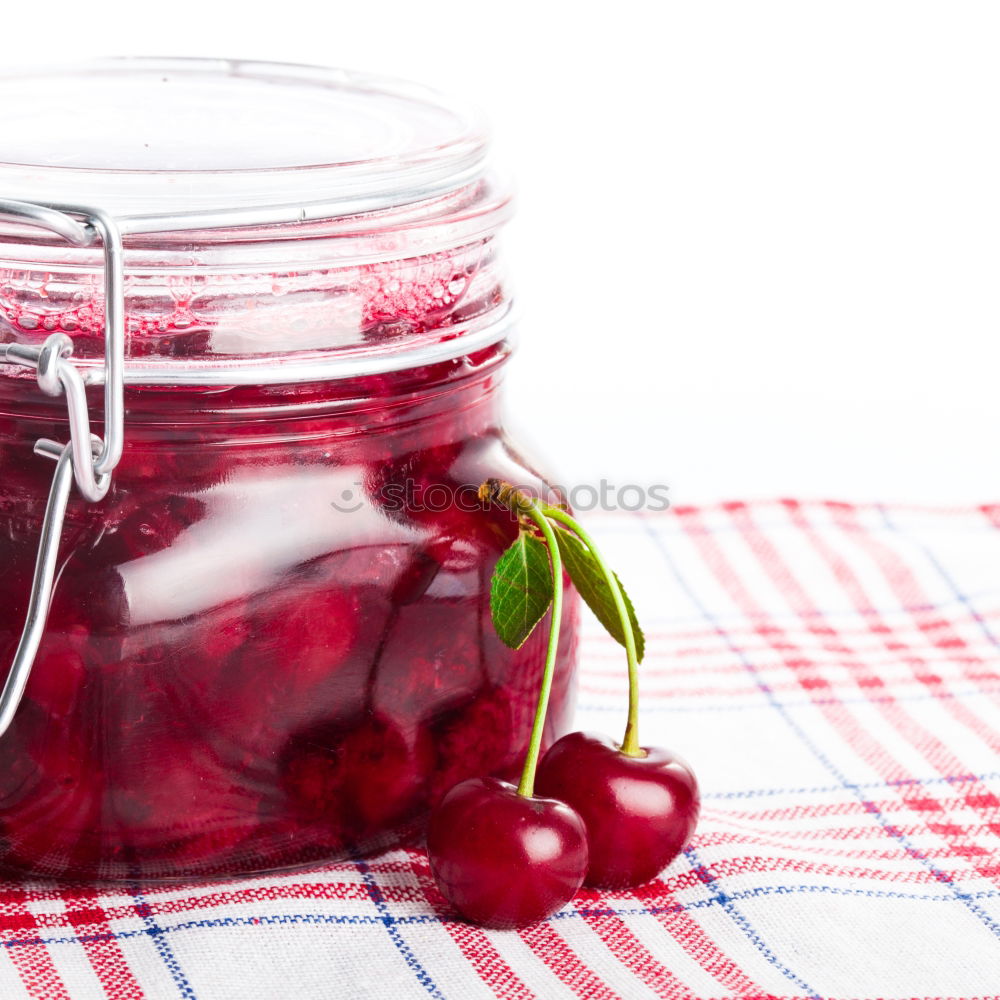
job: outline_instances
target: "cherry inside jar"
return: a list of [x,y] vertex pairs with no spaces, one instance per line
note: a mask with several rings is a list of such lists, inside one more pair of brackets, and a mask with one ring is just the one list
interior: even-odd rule
[[[513,519],[476,501],[476,485],[497,476],[543,495],[552,491],[504,433],[499,388],[509,349],[503,321],[509,302],[494,240],[507,201],[488,178],[468,171],[465,143],[460,180],[426,197],[361,216],[126,238],[126,444],[107,497],[96,504],[73,498],[63,527],[57,580],[46,629],[14,722],[0,738],[0,869],[19,874],[108,880],[173,878],[258,872],[369,853],[416,833],[429,807],[466,776],[514,772],[527,744],[545,653],[544,629],[515,652],[498,641],[489,618],[489,583],[495,561],[516,535]],[[31,450],[38,439],[68,440],[65,403],[39,395],[33,379],[9,372],[0,383],[0,656],[9,664],[23,626],[52,466]],[[69,267],[59,242],[13,230],[2,239],[0,341],[38,344],[54,329],[69,333],[84,370],[100,367],[104,315],[98,266],[84,254]],[[572,700],[576,605],[568,602],[549,723],[551,740],[567,730]],[[120,71],[135,76],[200,74],[231,101],[232,75],[215,65],[144,63]],[[131,182],[154,209],[177,194],[137,168]],[[347,78],[335,96],[363,107],[373,90]],[[423,137],[411,161],[446,144]],[[334,184],[330,156],[316,185]],[[361,158],[354,151],[338,160],[353,170]],[[242,199],[271,197],[246,187]]]

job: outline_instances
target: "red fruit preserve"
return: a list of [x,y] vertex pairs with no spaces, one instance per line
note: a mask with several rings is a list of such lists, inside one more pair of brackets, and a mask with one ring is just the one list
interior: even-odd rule
[[[373,852],[418,833],[429,808],[464,778],[512,774],[527,745],[548,636],[542,627],[516,653],[498,641],[490,621],[489,590],[493,565],[517,532],[509,513],[479,504],[475,487],[492,476],[550,498],[554,493],[504,431],[500,394],[510,347],[509,294],[496,239],[510,200],[485,165],[486,139],[475,117],[418,87],[334,71],[222,61],[130,60],[0,77],[0,253],[0,667],[28,664],[22,694],[16,666],[4,692],[12,713],[0,738],[0,871],[8,874],[105,880],[185,878],[259,872]],[[572,705],[576,604],[566,610],[547,742],[566,732]],[[49,604],[31,599],[43,526],[56,527]],[[64,518],[45,506],[61,470],[68,494]],[[40,605],[42,626],[33,651],[21,633]],[[123,415],[121,459],[113,454],[116,390]],[[117,233],[122,241],[120,284],[113,283]],[[120,350],[121,387],[116,389],[114,351]],[[84,402],[73,411],[74,378]]]

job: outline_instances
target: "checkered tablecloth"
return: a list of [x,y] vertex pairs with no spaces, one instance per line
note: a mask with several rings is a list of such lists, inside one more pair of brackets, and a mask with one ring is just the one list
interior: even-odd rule
[[[8,883],[0,888],[0,998],[185,998],[189,1000],[323,1000],[330,998],[593,998],[835,998],[839,1000],[1000,997],[1000,507],[948,510],[781,501],[587,517],[638,604],[650,642],[643,673],[643,740],[676,748],[697,768],[705,792],[701,825],[691,848],[653,883],[630,893],[585,892],[548,923],[522,932],[486,932],[450,917],[419,851],[399,851],[362,863],[223,884],[96,889]],[[624,723],[624,662],[618,648],[587,624],[578,723],[615,734]]]

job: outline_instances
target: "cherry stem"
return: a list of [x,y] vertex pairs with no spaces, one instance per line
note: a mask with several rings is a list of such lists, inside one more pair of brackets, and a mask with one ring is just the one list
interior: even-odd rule
[[547,506],[542,509],[543,516],[564,525],[573,531],[588,549],[604,575],[621,622],[628,662],[629,698],[627,723],[621,750],[626,756],[641,757],[646,756],[639,743],[638,733],[639,705],[638,662],[634,633],[622,590],[616,576],[607,564],[593,540],[576,520],[561,508]]
[[540,530],[546,540],[553,579],[553,594],[551,608],[550,629],[546,657],[531,735],[517,791],[519,795],[531,798],[534,793],[534,785],[540,754],[556,662],[562,613],[563,591],[563,572],[561,555],[554,532],[539,504],[524,494],[517,493],[515,507],[517,511],[530,519]]

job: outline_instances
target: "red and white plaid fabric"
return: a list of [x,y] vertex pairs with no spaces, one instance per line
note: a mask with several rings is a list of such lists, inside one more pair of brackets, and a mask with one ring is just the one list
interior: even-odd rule
[[[948,510],[782,501],[588,517],[641,610],[649,639],[644,675],[643,741],[674,747],[696,766],[704,791],[703,817],[692,847],[655,882],[630,893],[587,892],[546,924],[521,932],[487,932],[452,919],[435,889],[420,851],[397,851],[363,864],[340,864],[290,875],[206,885],[101,889],[9,884],[0,887],[0,998],[242,1000],[357,998],[592,998],[816,998],[849,1000],[1000,997],[1000,507]],[[624,659],[619,649],[590,625],[585,636],[578,724],[616,734],[624,722]]]

